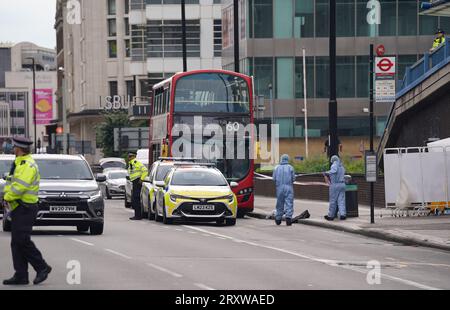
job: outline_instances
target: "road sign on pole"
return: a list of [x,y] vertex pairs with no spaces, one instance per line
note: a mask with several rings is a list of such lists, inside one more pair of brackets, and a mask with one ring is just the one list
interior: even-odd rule
[[390,103],[395,102],[396,94],[396,57],[376,57],[375,62],[375,101],[378,103]]

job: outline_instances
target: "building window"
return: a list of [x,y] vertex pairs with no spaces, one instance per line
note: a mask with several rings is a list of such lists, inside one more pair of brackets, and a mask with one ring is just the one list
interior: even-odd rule
[[361,36],[366,37],[371,36],[375,36],[376,32],[376,25],[369,25],[367,22],[367,16],[368,12],[367,5],[367,0],[356,0],[356,28],[357,36]]
[[369,62],[369,57],[367,56],[357,56],[356,71],[356,96],[359,98],[368,98],[369,96],[369,71],[370,67]]
[[294,123],[293,118],[276,118],[275,121],[275,123],[279,125],[279,137],[282,138],[290,138],[294,137]]
[[276,74],[277,78],[276,89],[276,97],[279,99],[294,99],[294,82],[293,78],[294,74],[294,62],[293,58],[276,58]]
[[417,35],[417,29],[418,7],[418,1],[398,1],[398,35],[403,36],[413,36]]
[[117,58],[117,41],[115,40],[109,40],[108,43],[108,52],[109,58]]
[[116,15],[116,0],[107,0],[108,6],[108,15]]
[[149,87],[148,80],[146,79],[141,79],[140,81],[139,79],[140,87],[140,96],[143,97],[149,97]]
[[266,57],[268,58],[254,58],[254,65],[255,87],[256,95],[260,96],[264,95],[268,99],[270,96],[269,85],[273,85],[273,58]]
[[296,38],[310,37],[314,37],[314,0],[296,0],[295,4],[294,33]]
[[[149,20],[147,26],[147,45],[148,49],[147,54],[148,57],[183,57],[182,48],[182,40],[181,35],[182,29],[180,20],[165,20],[159,21]],[[186,20],[187,42],[187,57],[200,57],[200,20]]]
[[327,0],[316,0],[316,37],[328,37],[329,33],[329,1]]
[[442,16],[438,19],[440,19],[440,28],[441,28],[446,31],[448,32],[446,33],[450,32],[450,17],[444,17]]
[[117,96],[118,94],[118,85],[117,81],[109,81],[109,92],[110,96]]
[[337,0],[336,7],[336,21],[337,19],[336,28],[336,35],[339,37],[351,37],[355,36],[355,5],[354,0]]
[[133,80],[130,80],[126,81],[126,93],[128,97],[133,98],[135,95],[134,82]]
[[432,16],[420,15],[419,18],[419,23],[420,27],[419,31],[419,35],[434,35],[436,31],[437,27],[438,29],[439,20],[437,16]]
[[328,98],[329,96],[329,84],[330,80],[329,67],[329,58],[328,56],[325,56],[321,57],[316,57],[316,98]]
[[146,57],[145,52],[145,40],[146,26],[136,25],[132,25],[131,28],[131,56],[133,61],[144,61]]
[[108,35],[111,37],[113,37],[117,35],[116,19],[108,19]]
[[128,0],[124,0],[125,4],[125,14],[129,14],[130,5],[130,1]]
[[[303,59],[304,58],[300,57],[295,59],[295,97],[304,99],[304,94],[303,89],[304,91],[303,68]],[[306,71],[307,93],[307,97],[310,98],[314,97],[314,57],[306,57]]]
[[125,46],[126,56],[127,58],[131,57],[131,52],[130,41],[131,40],[127,39],[125,41]]
[[221,57],[222,55],[222,21],[220,20],[214,20],[214,57]]
[[292,38],[293,32],[293,26],[291,22],[293,19],[292,13],[293,11],[293,2],[284,0],[274,0],[274,37],[279,39]]
[[129,18],[125,18],[124,20],[125,28],[125,35],[128,36],[130,35],[130,29]]
[[379,27],[379,36],[396,36],[397,32],[396,29],[397,20],[396,9],[396,0],[381,0],[381,17],[382,21]]
[[336,82],[337,98],[351,98],[355,97],[355,61],[354,56],[338,56],[336,60]]
[[249,4],[250,9],[249,11],[250,15],[250,19],[254,21],[251,23],[250,32],[250,37],[255,38],[273,38],[273,0],[249,0]]

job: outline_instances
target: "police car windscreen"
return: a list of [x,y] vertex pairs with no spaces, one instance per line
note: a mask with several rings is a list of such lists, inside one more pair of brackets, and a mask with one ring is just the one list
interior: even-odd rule
[[36,160],[41,175],[41,179],[73,180],[93,180],[93,176],[88,166],[84,161],[80,160],[64,160],[46,159],[44,160]]
[[182,170],[175,171],[172,180],[172,185],[179,186],[227,186],[228,184],[224,177],[220,174],[212,171],[202,170],[184,169]]

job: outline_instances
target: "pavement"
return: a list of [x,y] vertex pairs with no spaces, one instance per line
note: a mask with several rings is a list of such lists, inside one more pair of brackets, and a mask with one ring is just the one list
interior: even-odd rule
[[[394,217],[391,210],[377,208],[375,211],[375,224],[370,224],[370,208],[367,206],[359,206],[359,218],[349,218],[345,221],[341,221],[337,219],[331,222],[325,220],[323,216],[328,214],[328,203],[308,200],[295,200],[295,216],[300,214],[307,209],[311,215],[310,219],[300,220],[299,224],[314,226],[357,234],[389,241],[401,243],[406,245],[430,247],[448,251],[450,251],[450,216],[424,216]],[[276,204],[276,199],[268,197],[258,196],[255,199],[255,211],[249,216],[261,219],[272,219],[272,215]]]
[[[415,290],[450,289],[450,253],[436,249],[406,246],[397,243],[339,231],[304,225],[276,226],[274,222],[252,218],[239,219],[236,226],[224,227],[211,224],[179,223],[171,226],[146,220],[135,222],[129,221],[132,211],[124,208],[122,200],[115,199],[106,201],[105,233],[100,236],[79,233],[72,227],[36,227],[32,238],[48,262],[54,269],[48,280],[41,285],[15,288],[0,286],[0,289],[77,290],[85,289],[140,290],[210,290],[214,289],[229,290],[316,290],[335,289],[358,290]],[[13,272],[10,251],[10,233],[0,232],[0,279],[9,278]],[[34,279],[34,272],[30,272],[30,280]]]

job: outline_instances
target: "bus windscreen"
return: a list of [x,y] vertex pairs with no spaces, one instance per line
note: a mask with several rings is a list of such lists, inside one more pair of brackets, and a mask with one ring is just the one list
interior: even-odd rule
[[175,113],[250,113],[250,96],[249,87],[247,83],[243,78],[227,74],[219,73],[200,73],[182,77],[177,81],[175,95],[175,102],[174,107]]

